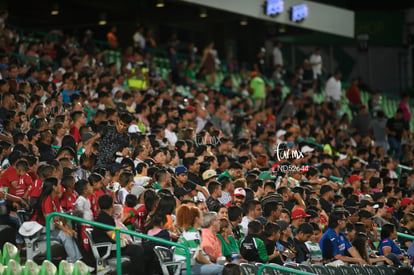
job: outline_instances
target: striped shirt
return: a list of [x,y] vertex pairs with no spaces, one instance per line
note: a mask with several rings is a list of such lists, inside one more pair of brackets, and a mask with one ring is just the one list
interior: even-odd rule
[[[190,252],[193,256],[193,253],[198,249],[202,249],[198,247],[200,247],[201,241],[200,233],[192,227],[187,231],[184,231],[180,237],[178,241],[178,243],[184,244],[186,246],[190,249]],[[174,255],[174,261],[184,261],[186,260],[186,256],[185,251],[181,248],[177,247],[175,250]]]

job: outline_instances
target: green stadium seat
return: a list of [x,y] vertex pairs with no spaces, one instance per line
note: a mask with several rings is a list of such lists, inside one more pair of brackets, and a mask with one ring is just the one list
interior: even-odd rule
[[24,269],[22,274],[25,275],[37,275],[39,273],[40,269],[40,268],[35,262],[31,260],[27,260],[25,264]]
[[40,271],[39,275],[57,275],[57,267],[51,262],[47,260],[45,260],[42,265]]
[[59,275],[72,275],[74,270],[74,266],[73,264],[66,261],[67,260],[63,260],[59,263],[58,274]]
[[10,259],[12,259],[16,261],[18,263],[20,263],[20,257],[19,252],[16,246],[9,242],[6,242],[3,247],[2,254],[2,264],[4,265],[8,265]]
[[322,265],[312,265],[312,269],[314,272],[315,273],[321,275],[331,275],[331,273],[326,269],[328,268]]
[[363,267],[367,275],[381,275],[380,271],[376,267],[369,265],[364,265]]
[[314,273],[314,272],[311,266],[310,265],[302,264],[301,264],[297,267],[299,267],[301,271],[312,273]]
[[19,262],[18,262],[13,259],[11,259],[8,261],[7,268],[3,273],[5,275],[20,275],[22,271],[21,267]]
[[258,269],[254,264],[242,263],[240,265],[242,273],[242,275],[256,275],[258,273]]
[[90,271],[89,268],[84,262],[80,261],[76,261],[75,265],[74,263],[73,275],[90,275]]

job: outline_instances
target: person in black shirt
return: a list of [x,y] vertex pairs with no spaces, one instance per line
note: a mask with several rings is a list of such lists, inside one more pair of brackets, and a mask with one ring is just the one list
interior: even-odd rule
[[99,151],[97,155],[97,161],[96,168],[101,167],[105,168],[109,168],[114,162],[116,153],[120,154],[124,157],[130,155],[130,148],[129,150],[130,142],[129,135],[126,131],[128,128],[132,120],[132,116],[127,113],[122,113],[118,118],[115,126],[109,125],[102,129],[101,133],[99,133],[92,138],[87,141],[87,145],[92,144],[99,139]]
[[402,109],[398,108],[396,113],[394,117],[389,119],[386,124],[386,131],[388,135],[388,139],[389,147],[388,153],[390,156],[394,156],[395,159],[400,160],[402,152],[402,148],[401,143],[402,137],[405,137],[409,128],[408,123],[404,120],[403,111]]
[[212,181],[211,183],[210,181],[208,188],[210,195],[210,196],[206,201],[207,206],[210,212],[211,211],[218,212],[219,208],[221,204],[218,200],[222,195],[222,192],[220,183],[216,181]]
[[189,158],[185,158],[183,164],[188,170],[188,181],[191,181],[198,185],[202,186],[206,185],[205,184],[202,178],[199,176],[200,164],[197,159],[196,157],[187,157]]
[[[130,257],[131,263],[129,267],[129,273],[134,274],[144,274],[145,270],[144,254],[144,250],[141,246],[133,244],[128,244],[121,249],[121,254]],[[98,200],[99,207],[101,210],[95,221],[101,223],[112,226],[116,227],[115,221],[112,217],[114,206],[114,202],[112,196],[108,194],[103,194]],[[101,243],[106,242],[115,243],[115,231],[102,229],[102,228],[95,227],[92,232],[92,237],[95,243]],[[115,250],[113,253],[115,257]],[[102,253],[101,251],[98,252]]]
[[298,228],[297,233],[295,236],[294,241],[296,249],[296,255],[295,259],[296,263],[302,263],[307,261],[310,260],[310,253],[305,243],[305,242],[309,241],[310,238],[313,234],[313,228],[311,224],[307,223],[302,223]]
[[320,199],[319,201],[323,210],[328,214],[332,212],[332,202],[334,198],[334,193],[333,188],[329,185],[323,185],[320,190]]
[[[280,227],[277,223],[271,222],[267,222],[264,227],[264,231],[260,237],[263,241],[265,245],[267,252],[269,256],[275,253],[276,243],[279,240],[280,236]],[[268,261],[271,263],[275,263],[281,265],[283,265],[283,260],[281,255],[278,254],[280,253],[277,249],[277,252],[278,256]]]

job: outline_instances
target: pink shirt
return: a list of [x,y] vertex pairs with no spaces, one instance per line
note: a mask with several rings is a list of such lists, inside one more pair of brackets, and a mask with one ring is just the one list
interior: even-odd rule
[[222,248],[221,243],[217,236],[212,233],[209,229],[205,228],[203,229],[202,230],[201,243],[201,247],[204,251],[207,254],[217,259],[217,258],[222,256]]
[[411,119],[411,113],[407,105],[404,101],[400,101],[398,108],[402,109],[403,110],[403,114],[404,118],[406,121],[410,121]]

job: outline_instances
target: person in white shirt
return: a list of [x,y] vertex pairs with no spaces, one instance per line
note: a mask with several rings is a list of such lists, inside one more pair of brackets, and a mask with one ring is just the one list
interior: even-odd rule
[[168,119],[166,122],[166,128],[164,132],[165,133],[165,137],[172,146],[175,146],[175,144],[177,141],[178,140],[177,135],[174,131],[176,127],[177,126],[175,121],[172,119]]
[[282,43],[278,41],[273,49],[273,65],[275,69],[278,66],[282,66],[283,68],[283,55],[281,51]]
[[313,54],[310,56],[309,61],[312,66],[312,67],[314,78],[316,82],[316,92],[320,92],[321,86],[321,81],[323,66],[321,54],[321,52],[319,48],[316,48]]
[[341,80],[341,74],[340,72],[336,72],[335,74],[330,77],[326,83],[325,90],[325,94],[328,102],[332,102],[336,107],[339,102],[340,102],[342,94],[342,88],[340,78]]
[[247,204],[247,212],[245,216],[243,218],[241,224],[243,233],[246,235],[247,235],[248,226],[249,222],[261,216],[262,216],[262,210],[261,203],[257,200],[250,200]]
[[132,38],[134,43],[135,48],[136,47],[140,47],[143,51],[144,50],[146,45],[146,42],[145,38],[143,34],[144,32],[144,28],[141,26],[139,26],[137,30],[134,34]]

